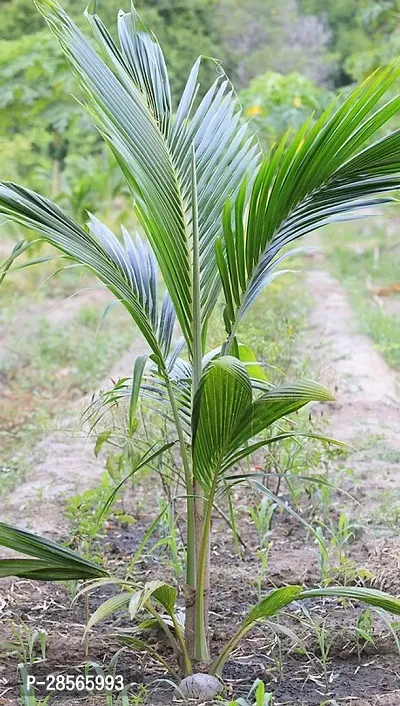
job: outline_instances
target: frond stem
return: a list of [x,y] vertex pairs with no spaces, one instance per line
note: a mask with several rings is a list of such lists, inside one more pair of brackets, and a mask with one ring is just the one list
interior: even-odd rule
[[192,178],[191,182],[192,218],[193,261],[192,288],[193,324],[193,397],[197,390],[201,379],[202,369],[202,337],[201,314],[200,270],[199,235],[198,202],[197,193],[197,183],[195,153],[194,145],[192,145]]

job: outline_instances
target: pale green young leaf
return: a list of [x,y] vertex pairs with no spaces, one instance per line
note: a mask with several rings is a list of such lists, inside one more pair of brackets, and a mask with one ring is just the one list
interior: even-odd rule
[[127,608],[132,598],[132,592],[122,592],[110,598],[100,605],[98,609],[92,615],[87,625],[86,630],[88,630],[98,623],[103,621],[119,611]]

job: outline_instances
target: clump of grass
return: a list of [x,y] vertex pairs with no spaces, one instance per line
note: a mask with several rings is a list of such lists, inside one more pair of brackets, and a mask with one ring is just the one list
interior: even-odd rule
[[380,495],[380,502],[377,508],[373,512],[372,520],[378,525],[398,530],[400,526],[400,497],[398,493],[390,490],[385,490]]

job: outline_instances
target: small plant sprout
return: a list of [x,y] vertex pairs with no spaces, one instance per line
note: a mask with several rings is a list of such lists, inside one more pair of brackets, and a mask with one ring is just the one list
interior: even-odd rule
[[268,544],[261,549],[257,550],[257,557],[259,560],[259,570],[257,578],[257,592],[258,600],[261,601],[263,582],[267,572],[269,560],[269,555],[272,544],[270,541]]
[[276,509],[277,505],[271,501],[267,496],[261,498],[260,502],[257,506],[248,508],[249,515],[253,521],[258,533],[259,549],[262,550],[268,547],[269,543],[269,539],[271,532],[271,525],[273,516]]
[[362,569],[357,569],[348,558],[346,554],[346,548],[355,538],[361,527],[357,522],[352,522],[344,512],[338,518],[337,524],[330,521],[329,525],[320,524],[315,530],[315,535],[319,551],[321,575],[324,583],[330,583],[337,574],[346,579],[345,583],[351,582],[355,579],[363,579],[372,578],[372,574],[366,570]]
[[21,663],[18,667],[19,676],[20,682],[20,700],[21,706],[48,706],[49,703],[53,696],[52,694],[48,694],[44,699],[37,699],[35,692],[32,686],[30,685],[28,677],[29,677],[29,673],[25,665]]
[[[85,663],[84,674],[85,684],[89,684],[96,693],[102,693],[105,699],[105,706],[131,706],[132,702],[129,692],[131,685],[123,683],[122,677],[118,673],[118,661],[125,648],[121,648],[114,656],[111,660],[106,670],[96,662]],[[92,689],[86,688],[88,692]],[[143,703],[136,700],[136,703]],[[93,676],[89,679],[92,672]]]
[[256,679],[251,688],[246,698],[242,698],[240,697],[234,701],[229,702],[226,706],[274,706],[275,701],[272,693],[266,691],[265,683],[261,679]]
[[358,661],[360,661],[362,652],[366,647],[368,645],[374,645],[374,632],[375,634],[372,612],[369,608],[365,610],[358,616],[354,630],[356,638],[356,645]]
[[22,621],[17,625],[10,621],[10,627],[14,640],[4,646],[7,650],[16,653],[18,657],[18,661],[26,665],[30,665],[47,660],[46,659],[47,632],[45,630],[35,629],[30,629],[28,625]]
[[329,691],[330,684],[333,678],[333,673],[329,673],[329,661],[331,650],[335,637],[335,632],[328,628],[326,619],[319,620],[313,616],[306,606],[302,605],[301,608],[305,619],[300,616],[300,621],[312,630],[316,638],[318,647],[318,654],[314,655],[317,662],[321,667],[323,675],[325,692]]

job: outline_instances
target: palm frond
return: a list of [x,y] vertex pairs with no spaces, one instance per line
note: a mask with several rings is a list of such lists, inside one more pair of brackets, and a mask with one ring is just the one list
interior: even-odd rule
[[334,399],[328,389],[319,383],[305,380],[288,383],[271,389],[253,401],[245,410],[232,431],[227,447],[232,451],[249,442],[252,438],[266,429],[280,419],[298,410],[312,401],[321,402],[326,402]]
[[211,362],[204,374],[195,398],[193,412],[193,457],[195,477],[206,492],[211,494],[218,476],[222,459],[233,429],[237,426],[238,421],[251,403],[252,393],[250,378],[244,365],[234,357],[225,356]]
[[[223,356],[212,361],[204,373],[201,386],[196,397],[193,412],[193,452],[195,476],[205,491],[210,492],[211,488],[215,489],[223,474],[233,465],[263,446],[288,437],[296,437],[296,429],[267,439],[253,441],[255,437],[278,421],[312,401],[329,401],[333,399],[331,393],[321,384],[308,381],[301,381],[270,389],[253,401],[251,380],[245,365],[237,359],[229,356]],[[309,436],[333,443],[340,443],[330,438],[310,434]]]
[[361,149],[400,108],[400,96],[396,96],[377,109],[378,102],[400,74],[399,62],[372,75],[346,99],[335,112],[333,103],[311,129],[309,120],[302,126],[287,148],[288,134],[263,162],[256,176],[247,209],[245,195],[245,183],[233,206],[229,201],[225,209],[223,238],[216,240],[216,254],[226,302],[225,317],[227,332],[231,334],[255,297],[279,272],[275,272],[276,267],[290,252],[279,257],[280,251],[302,236],[325,225],[365,216],[371,207],[392,202],[389,192],[400,188],[400,131],[395,132]]
[[258,159],[258,145],[245,138],[246,126],[238,130],[240,112],[228,82],[220,75],[195,110],[200,60],[193,67],[177,110],[175,120],[171,118],[171,104],[168,80],[162,52],[154,37],[147,33],[133,7],[130,13],[120,13],[118,23],[119,49],[97,15],[89,10],[87,16],[95,36],[107,58],[105,62],[58,4],[52,0],[34,0],[59,41],[77,77],[86,100],[87,107],[104,138],[110,146],[124,173],[135,199],[136,211],[154,251],[176,311],[186,341],[191,350],[192,294],[191,249],[192,219],[191,196],[191,146],[194,145],[197,175],[201,269],[202,315],[204,321],[208,318],[219,294],[220,285],[213,242],[222,228],[220,214],[227,197],[234,197],[248,169],[255,166]]
[[138,239],[135,245],[125,230],[126,250],[112,232],[92,216],[90,222],[90,233],[83,229],[54,203],[30,190],[11,183],[1,183],[0,188],[0,213],[24,226],[41,234],[43,239],[74,260],[88,267],[126,307],[158,360],[163,360],[171,339],[171,331],[174,316],[170,314],[168,325],[158,323],[157,304],[157,273],[151,253]]
[[285,607],[296,601],[304,600],[316,597],[325,598],[329,597],[350,600],[360,601],[372,606],[377,607],[396,615],[400,615],[400,601],[386,593],[372,589],[342,586],[333,586],[308,590],[302,590],[301,586],[293,585],[279,588],[272,591],[251,609],[239,628],[219,654],[211,669],[211,673],[221,676],[225,664],[232,651],[247,632],[259,622],[279,613]]
[[0,522],[0,545],[33,558],[27,559],[21,558],[0,560],[0,577],[13,576],[24,578],[47,581],[57,581],[82,579],[86,580],[109,576],[108,572],[94,563],[83,558],[67,548],[29,532]]

